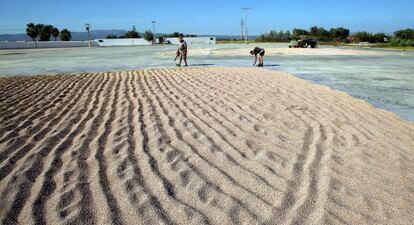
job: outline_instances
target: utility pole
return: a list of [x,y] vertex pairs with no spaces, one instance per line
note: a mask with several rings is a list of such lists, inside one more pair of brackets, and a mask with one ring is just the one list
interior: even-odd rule
[[151,22],[153,26],[153,41],[154,45],[156,42],[156,38],[155,27],[155,23],[158,23],[155,21],[151,21]]
[[90,31],[90,24],[89,23],[85,23],[86,29],[88,33],[88,46],[91,47],[91,41],[90,38],[91,40]]
[[244,23],[243,19],[240,20],[241,30],[241,37],[240,35],[241,39],[240,38],[241,42],[242,44],[243,42],[244,28]]
[[252,9],[250,8],[245,7],[241,9],[244,10],[244,15],[245,19],[244,17],[245,32],[245,43],[248,44],[248,34],[247,19],[247,14],[248,10]]

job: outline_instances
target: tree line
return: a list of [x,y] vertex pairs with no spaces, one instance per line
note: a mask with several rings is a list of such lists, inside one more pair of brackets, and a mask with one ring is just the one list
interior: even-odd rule
[[314,26],[307,30],[298,28],[294,28],[291,33],[288,29],[288,31],[275,31],[273,30],[268,33],[263,34],[257,37],[255,41],[264,42],[288,42],[292,40],[297,40],[304,36],[309,37],[315,38],[321,41],[330,41],[337,40],[344,41],[350,35],[350,30],[342,27],[332,28],[329,30],[324,29],[326,28]]
[[178,32],[174,32],[170,34],[165,34],[161,36],[167,38],[172,38],[177,37],[175,38],[184,37],[197,37],[197,35],[193,34],[185,34]]
[[[128,31],[123,35],[119,36],[113,35],[111,34],[106,37],[108,39],[114,39],[121,38],[119,39],[128,38],[140,38],[142,37],[138,31],[136,29],[134,25],[132,29],[133,30]],[[178,32],[174,32],[170,34],[164,34],[159,36],[160,42],[162,42],[166,39],[164,38],[177,37],[197,37],[197,35],[191,34],[185,34]],[[153,41],[154,39],[154,35],[152,31],[150,30],[146,30],[143,34],[143,38],[148,41]]]
[[261,42],[287,42],[300,39],[302,37],[307,37],[316,39],[320,41],[329,42],[357,43],[361,42],[378,43],[388,43],[392,46],[414,46],[414,29],[407,29],[395,31],[393,36],[381,32],[379,33],[369,33],[365,31],[357,32],[351,35],[349,29],[341,27],[336,28],[332,28],[328,30],[322,27],[313,26],[309,30],[297,28],[293,28],[292,32],[288,31],[278,31],[272,30],[269,32],[261,35],[256,38],[256,41]]
[[[123,35],[118,36],[110,34],[105,37],[108,39],[116,39],[133,38],[140,38],[142,37],[138,31],[137,31],[135,26],[133,26],[133,28],[129,31],[128,31]],[[143,36],[145,40],[150,41],[154,41],[154,35],[152,31],[150,30],[148,30],[144,32]]]
[[[40,24],[28,23],[26,29],[26,34],[36,43],[37,40],[42,41],[50,41],[52,36],[56,42],[58,36],[61,41],[70,41],[72,37],[71,33],[68,29],[64,29],[60,30],[52,25],[46,24]],[[126,32],[124,35],[118,36],[110,34],[106,37],[107,39],[128,38],[141,38],[140,34],[134,25],[131,30]],[[160,36],[160,42],[162,42],[168,37],[197,37],[197,35],[191,34],[185,34],[178,32],[174,32],[171,34],[165,34]],[[148,41],[154,41],[154,35],[151,30],[146,30],[143,34],[144,39]]]
[[353,42],[357,42],[356,43],[360,42],[381,43],[387,43],[391,46],[396,46],[407,47],[414,46],[414,29],[402,29],[404,30],[399,30],[394,32],[392,36],[381,33],[358,32],[352,35]]
[[[118,36],[114,35],[111,34],[106,37],[108,39],[116,39],[133,38],[142,38],[142,37],[138,31],[137,31],[135,26],[133,26],[133,28],[129,31],[128,31],[123,35]],[[144,32],[143,36],[145,40],[150,41],[154,41],[154,35],[152,31],[150,30],[148,30]]]
[[36,39],[40,41],[50,41],[50,40],[53,35],[55,42],[58,36],[59,37],[61,41],[70,41],[72,37],[71,33],[68,29],[64,29],[60,30],[52,25],[44,24],[40,24],[28,23],[27,26],[26,30],[26,34],[31,38],[32,38],[33,42],[36,42]]
[[127,38],[141,38],[140,34],[137,32],[139,31],[137,31],[135,26],[133,26],[133,28],[129,31],[127,31],[124,35],[118,36],[111,34],[107,35],[106,39],[113,39],[122,38],[120,39]]

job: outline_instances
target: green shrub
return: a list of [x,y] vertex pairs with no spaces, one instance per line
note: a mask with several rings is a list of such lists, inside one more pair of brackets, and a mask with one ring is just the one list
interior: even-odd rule
[[150,30],[146,30],[148,31],[145,31],[144,35],[144,39],[148,41],[153,41],[154,39],[154,35],[152,31]]
[[414,41],[412,40],[406,40],[405,45],[406,43],[406,46],[410,47],[414,46]]
[[390,45],[393,46],[399,46],[400,42],[401,39],[395,38],[394,38],[390,41]]

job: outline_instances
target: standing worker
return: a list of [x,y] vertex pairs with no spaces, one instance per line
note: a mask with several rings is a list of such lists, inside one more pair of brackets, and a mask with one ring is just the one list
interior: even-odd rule
[[183,59],[185,64],[184,66],[188,66],[187,61],[187,44],[185,40],[181,37],[179,37],[179,42],[180,42],[178,50],[179,52],[180,59],[179,64],[175,64],[178,66],[182,66],[181,65]]
[[255,60],[254,61],[253,66],[255,66],[257,61],[258,56],[259,54],[259,64],[256,66],[263,67],[264,56],[265,54],[265,49],[257,47],[254,48],[254,49],[250,51],[250,54],[255,56]]

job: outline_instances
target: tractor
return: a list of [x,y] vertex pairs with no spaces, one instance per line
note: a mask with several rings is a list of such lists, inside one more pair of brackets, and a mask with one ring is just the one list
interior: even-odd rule
[[308,48],[310,46],[312,48],[318,48],[319,44],[318,41],[310,38],[303,38],[296,42],[293,42],[290,46],[289,44],[289,48]]

